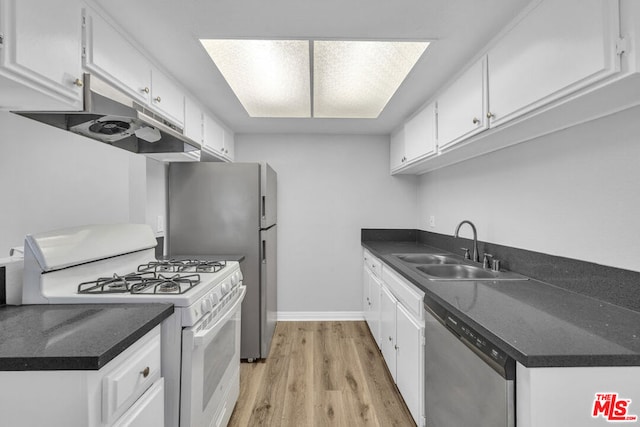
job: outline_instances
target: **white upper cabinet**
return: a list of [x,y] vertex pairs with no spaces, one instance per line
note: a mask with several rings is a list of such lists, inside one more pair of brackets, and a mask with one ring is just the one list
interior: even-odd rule
[[184,135],[196,142],[202,144],[203,140],[203,111],[199,104],[196,101],[189,97],[185,97],[184,114]]
[[204,116],[204,131],[203,148],[219,156],[224,155],[224,128],[221,126],[212,118],[206,114]]
[[398,169],[404,165],[406,160],[405,153],[405,134],[404,125],[391,134],[390,139],[390,168],[392,171]]
[[522,115],[534,109],[613,74],[619,70],[619,60],[615,46],[619,30],[617,23],[618,10],[617,2],[609,0],[574,0],[552,1],[547,0],[539,3],[507,32],[488,52],[489,101],[491,116],[491,125],[495,126]]
[[437,148],[436,143],[436,114],[435,103],[431,103],[408,121],[405,125],[404,130],[405,134],[404,136],[405,142],[404,147],[406,162],[409,163],[436,153]]
[[151,106],[180,126],[184,126],[184,96],[181,88],[174,84],[171,78],[154,67],[152,67],[151,80]]
[[124,92],[143,105],[148,105],[150,101],[151,89],[151,66],[145,57],[103,18],[96,11],[86,7],[84,17],[85,44],[84,51],[84,66],[86,70],[100,77]]
[[234,160],[235,152],[235,137],[234,133],[229,131],[225,127],[224,132],[224,156],[231,161]]
[[0,0],[0,99],[0,109],[11,110],[47,109],[78,110],[82,109],[81,23],[80,4],[78,0],[50,0],[45,2],[36,0]]
[[101,78],[122,91],[141,104],[149,107],[181,127],[184,125],[184,96],[182,90],[165,74],[152,65],[145,55],[132,44],[110,23],[96,11],[87,7],[85,11],[84,22],[85,31],[84,64],[85,69]]
[[474,64],[455,80],[437,99],[438,117],[438,136],[437,140],[440,151],[455,144],[488,128],[486,97],[486,61],[484,57]]

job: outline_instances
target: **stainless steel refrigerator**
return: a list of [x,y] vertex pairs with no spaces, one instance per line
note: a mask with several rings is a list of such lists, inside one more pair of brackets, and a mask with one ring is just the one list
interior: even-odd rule
[[268,164],[250,163],[185,163],[170,163],[168,173],[168,255],[219,255],[242,254],[244,258],[240,265],[247,291],[242,307],[241,354],[242,359],[254,360],[267,357],[276,322],[277,304],[276,245],[276,207],[277,175]]

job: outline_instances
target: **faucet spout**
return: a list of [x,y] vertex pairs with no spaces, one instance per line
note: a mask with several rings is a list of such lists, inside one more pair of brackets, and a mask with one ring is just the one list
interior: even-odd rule
[[477,231],[475,225],[471,221],[467,220],[462,220],[457,226],[454,233],[454,238],[459,238],[459,231],[462,225],[467,224],[472,228],[473,236],[473,253],[472,260],[476,262],[480,262],[479,258],[479,254],[477,242]]

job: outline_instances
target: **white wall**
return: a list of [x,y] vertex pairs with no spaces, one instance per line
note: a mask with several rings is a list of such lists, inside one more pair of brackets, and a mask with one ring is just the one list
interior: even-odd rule
[[[421,176],[419,182],[418,228],[452,235],[459,220],[470,219],[477,227],[480,240],[632,270],[640,271],[640,106],[614,115],[515,146]],[[429,215],[436,215],[436,228],[428,227]]]
[[278,312],[362,312],[360,228],[415,228],[416,196],[416,177],[390,177],[389,172],[389,141],[387,136],[284,135],[236,135],[236,161],[267,161],[278,172]]
[[0,179],[2,191],[0,195],[0,258],[7,255],[10,247],[23,245],[25,234],[90,223],[144,222],[146,198],[145,157],[124,151],[6,112],[0,112]]
[[164,236],[166,228],[166,210],[167,206],[166,195],[166,164],[148,158],[146,161],[146,178],[147,182],[146,197],[146,223],[152,227],[157,236]]

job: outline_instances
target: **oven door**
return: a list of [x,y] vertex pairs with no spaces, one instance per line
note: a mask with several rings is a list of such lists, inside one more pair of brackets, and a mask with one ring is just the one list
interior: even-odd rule
[[180,425],[186,427],[207,427],[225,425],[230,416],[238,396],[239,388],[240,344],[241,304],[246,291],[245,287],[241,285],[235,297],[229,301],[222,311],[206,322],[202,321],[192,327],[183,329],[182,350],[182,368]]

